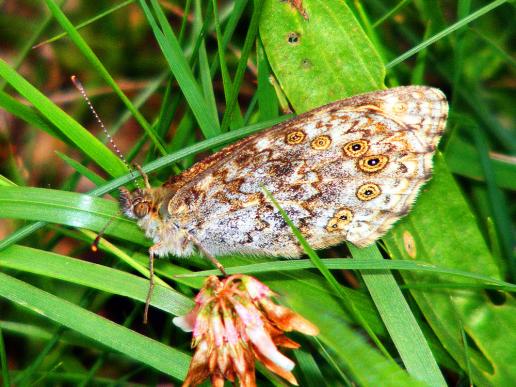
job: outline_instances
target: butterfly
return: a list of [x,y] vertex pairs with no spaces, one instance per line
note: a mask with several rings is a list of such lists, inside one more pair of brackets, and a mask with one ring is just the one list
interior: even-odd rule
[[367,246],[385,234],[395,221],[408,213],[421,187],[431,176],[433,155],[444,130],[448,113],[446,96],[438,89],[425,86],[405,86],[367,93],[331,103],[303,114],[239,141],[200,161],[179,175],[172,177],[160,187],[151,188],[145,176],[146,187],[132,192],[121,188],[120,205],[125,216],[135,219],[154,244],[150,249],[151,269],[154,256],[172,255],[186,257],[198,251],[209,258],[223,271],[215,256],[233,253],[297,258],[303,254],[303,250],[283,218],[264,193],[263,187],[269,191],[313,248],[321,249],[347,241],[359,247]]

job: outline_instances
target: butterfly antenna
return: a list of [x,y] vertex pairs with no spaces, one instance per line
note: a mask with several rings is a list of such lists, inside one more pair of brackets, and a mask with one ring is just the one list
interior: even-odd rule
[[[110,135],[95,109],[91,101],[87,95],[85,89],[82,84],[76,76],[72,74],[71,80],[74,85],[88,105],[89,109],[95,118],[100,127],[103,131],[109,141],[110,145],[118,156],[126,166],[130,172],[133,176],[136,184],[138,188],[141,188],[139,183],[134,175],[134,171],[129,164],[123,154],[114,141],[111,135]],[[107,229],[121,212],[119,211],[117,214],[112,216],[106,223],[98,233],[96,237],[91,246],[92,251],[97,252],[101,237],[102,237]]]
[[87,103],[89,109],[95,118],[98,124],[104,133],[113,149],[118,156],[126,166],[135,179],[135,183],[139,189],[141,187],[135,176],[133,174],[134,170],[130,165],[123,154],[114,141],[113,138],[106,128],[103,122],[100,118],[95,109],[91,101],[87,95],[85,89],[79,79],[74,75],[71,76],[71,81]]

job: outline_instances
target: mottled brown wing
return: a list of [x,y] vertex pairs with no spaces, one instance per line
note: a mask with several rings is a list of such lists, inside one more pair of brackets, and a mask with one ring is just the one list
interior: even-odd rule
[[429,179],[432,167],[432,157],[445,125],[448,109],[445,96],[438,90],[430,87],[408,86],[370,93],[326,105],[246,139],[212,156],[207,163],[193,170],[202,171],[181,186],[169,203],[168,208],[174,222],[196,238],[206,250],[215,255],[238,253],[296,257],[302,253],[297,241],[279,213],[263,195],[262,186],[268,189],[314,248],[324,248],[346,240],[358,246],[368,245],[383,235],[393,223],[408,212],[422,184]]

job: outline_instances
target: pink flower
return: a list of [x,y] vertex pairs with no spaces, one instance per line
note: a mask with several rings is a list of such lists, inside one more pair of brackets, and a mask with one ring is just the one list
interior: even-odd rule
[[295,366],[294,362],[281,353],[277,347],[298,348],[299,344],[286,337],[283,332],[296,330],[309,335],[317,335],[319,331],[317,327],[293,311],[272,301],[274,294],[268,287],[252,277],[244,275],[234,275],[220,280],[214,276],[208,277],[204,286],[195,299],[196,305],[187,315],[174,318],[174,323],[184,330],[193,332],[192,343],[195,352],[183,387],[198,385],[210,376],[212,386],[223,386],[225,378],[233,383],[238,378],[241,387],[256,387],[255,372],[255,360],[260,361],[270,370],[293,384],[297,385],[297,381],[291,372]]

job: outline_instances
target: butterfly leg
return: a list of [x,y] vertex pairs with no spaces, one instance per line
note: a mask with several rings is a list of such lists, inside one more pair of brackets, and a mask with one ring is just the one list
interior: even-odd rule
[[148,313],[154,287],[154,251],[152,251],[156,248],[160,246],[157,244],[149,248],[149,286],[145,304],[144,314],[143,319],[143,323],[147,325],[148,317]]
[[227,276],[227,274],[222,264],[217,260],[215,256],[214,256],[206,250],[196,238],[189,234],[188,236],[188,240],[192,242],[204,256],[210,260],[214,266],[218,268],[221,273],[225,276]]

